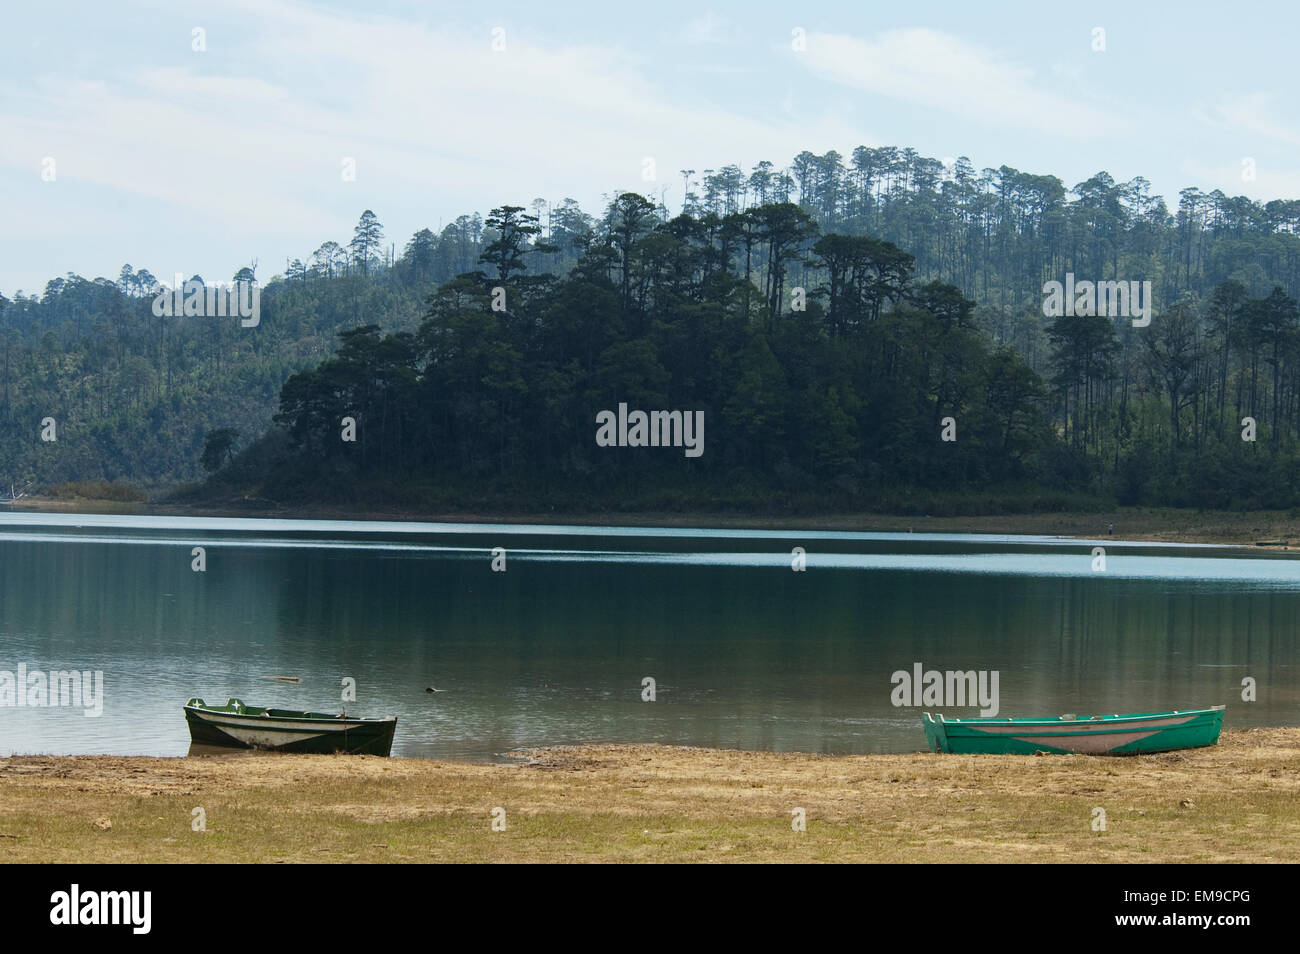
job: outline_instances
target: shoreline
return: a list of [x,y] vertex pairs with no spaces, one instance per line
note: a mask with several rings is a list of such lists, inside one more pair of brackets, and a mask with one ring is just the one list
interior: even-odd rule
[[[268,753],[200,757],[16,756],[0,760],[0,861],[157,862],[667,862],[1246,862],[1300,862],[1300,728],[1225,730],[1217,746],[1142,756],[969,756],[932,754],[836,756],[645,745],[590,745],[529,750],[519,764],[488,764],[364,756],[296,756]],[[807,819],[804,832],[791,824],[799,808]],[[495,817],[504,819],[505,831],[492,830]]]
[[68,500],[37,497],[5,505],[8,512],[69,513],[120,515],[271,519],[338,520],[487,524],[501,523],[594,526],[879,532],[952,533],[1052,536],[1083,539],[1112,539],[1123,542],[1202,543],[1280,551],[1300,548],[1300,511],[1190,511],[1167,508],[1124,508],[1098,513],[1066,512],[957,516],[923,516],[870,513],[838,513],[815,515],[762,515],[702,511],[678,513],[652,512],[429,512],[390,508],[350,508],[323,506],[200,506],[154,503],[126,503],[80,499]]

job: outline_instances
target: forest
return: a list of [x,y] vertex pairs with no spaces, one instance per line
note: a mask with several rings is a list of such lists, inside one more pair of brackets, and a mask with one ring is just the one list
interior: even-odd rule
[[[371,503],[413,508],[859,510],[935,513],[1141,505],[1230,508],[1297,507],[1300,445],[1300,201],[1256,201],[1187,187],[1172,207],[1141,178],[1119,184],[1104,172],[1068,188],[1058,177],[923,158],[910,149],[858,147],[851,155],[799,153],[789,165],[680,172],[684,200],[674,212],[651,190],[611,194],[595,215],[571,199],[503,205],[389,245],[377,214],[367,209],[347,242],[327,241],[262,284],[260,323],[248,329],[234,319],[154,315],[157,279],[127,264],[116,279],[55,278],[40,295],[0,296],[0,482],[40,488],[71,481],[127,481],[180,500]],[[669,447],[600,445],[597,415],[620,407],[703,414],[708,450],[694,458]],[[1154,305],[1149,325],[1102,314],[1044,315],[1045,286],[1070,274],[1094,282],[1150,283]],[[58,421],[57,440],[41,440],[46,418]],[[257,262],[234,277],[255,278]]]

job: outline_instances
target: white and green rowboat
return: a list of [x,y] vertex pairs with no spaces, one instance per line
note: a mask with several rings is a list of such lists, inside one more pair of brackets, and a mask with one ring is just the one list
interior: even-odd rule
[[1072,753],[1102,755],[1140,754],[1215,745],[1219,738],[1225,706],[1220,705],[1205,709],[1153,713],[1086,716],[1064,715],[1053,718],[981,718],[953,719],[923,713],[923,723],[931,751],[964,754],[999,754]]
[[223,706],[208,705],[201,698],[192,698],[183,706],[192,742],[201,745],[275,750],[302,753],[338,753],[389,756],[396,727],[396,717],[360,718],[322,713],[248,706],[238,699],[231,699]]

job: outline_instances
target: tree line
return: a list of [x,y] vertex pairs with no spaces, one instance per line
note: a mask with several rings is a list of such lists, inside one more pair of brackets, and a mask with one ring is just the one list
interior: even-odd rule
[[[592,216],[572,201],[508,205],[414,234],[399,253],[385,250],[382,223],[367,209],[348,243],[328,242],[266,284],[257,335],[211,321],[156,320],[147,310],[149,274],[125,268],[118,280],[55,279],[41,295],[0,302],[3,443],[16,479],[130,478],[161,485],[198,476],[206,437],[224,435],[207,456],[208,465],[273,496],[306,498],[357,485],[419,503],[488,494],[538,505],[636,500],[650,505],[939,507],[942,492],[968,494],[967,506],[1056,506],[1079,500],[1199,506],[1294,506],[1300,375],[1297,311],[1300,205],[1183,190],[1173,212],[1142,178],[1118,185],[1104,172],[1067,190],[1057,178],[920,158],[912,150],[858,148],[850,156],[801,154],[789,165],[682,172],[686,202],[675,214],[654,198],[623,192]],[[696,462],[666,453],[596,447],[594,414],[623,400],[633,407],[705,410],[710,450]],[[1095,280],[1152,281],[1156,315],[1145,329],[1102,316],[1044,318],[1042,285],[1071,271]],[[82,448],[37,446],[33,423],[55,406]],[[356,445],[337,439],[342,416],[359,421]],[[955,421],[955,442],[940,439],[944,419]]]

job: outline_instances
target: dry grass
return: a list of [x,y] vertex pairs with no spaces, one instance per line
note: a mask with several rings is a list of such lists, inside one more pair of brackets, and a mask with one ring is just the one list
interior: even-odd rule
[[[1226,732],[1217,748],[1131,758],[897,755],[830,757],[655,746],[591,746],[537,750],[524,765],[483,765],[402,759],[261,754],[183,759],[26,756],[0,760],[0,860],[106,862],[499,861],[1300,862],[1300,728]],[[506,811],[506,831],[492,832],[489,815],[498,805]],[[1106,809],[1107,831],[1091,830],[1095,807]],[[794,808],[806,809],[807,831],[792,831]],[[193,808],[205,809],[207,831],[192,831]]]

